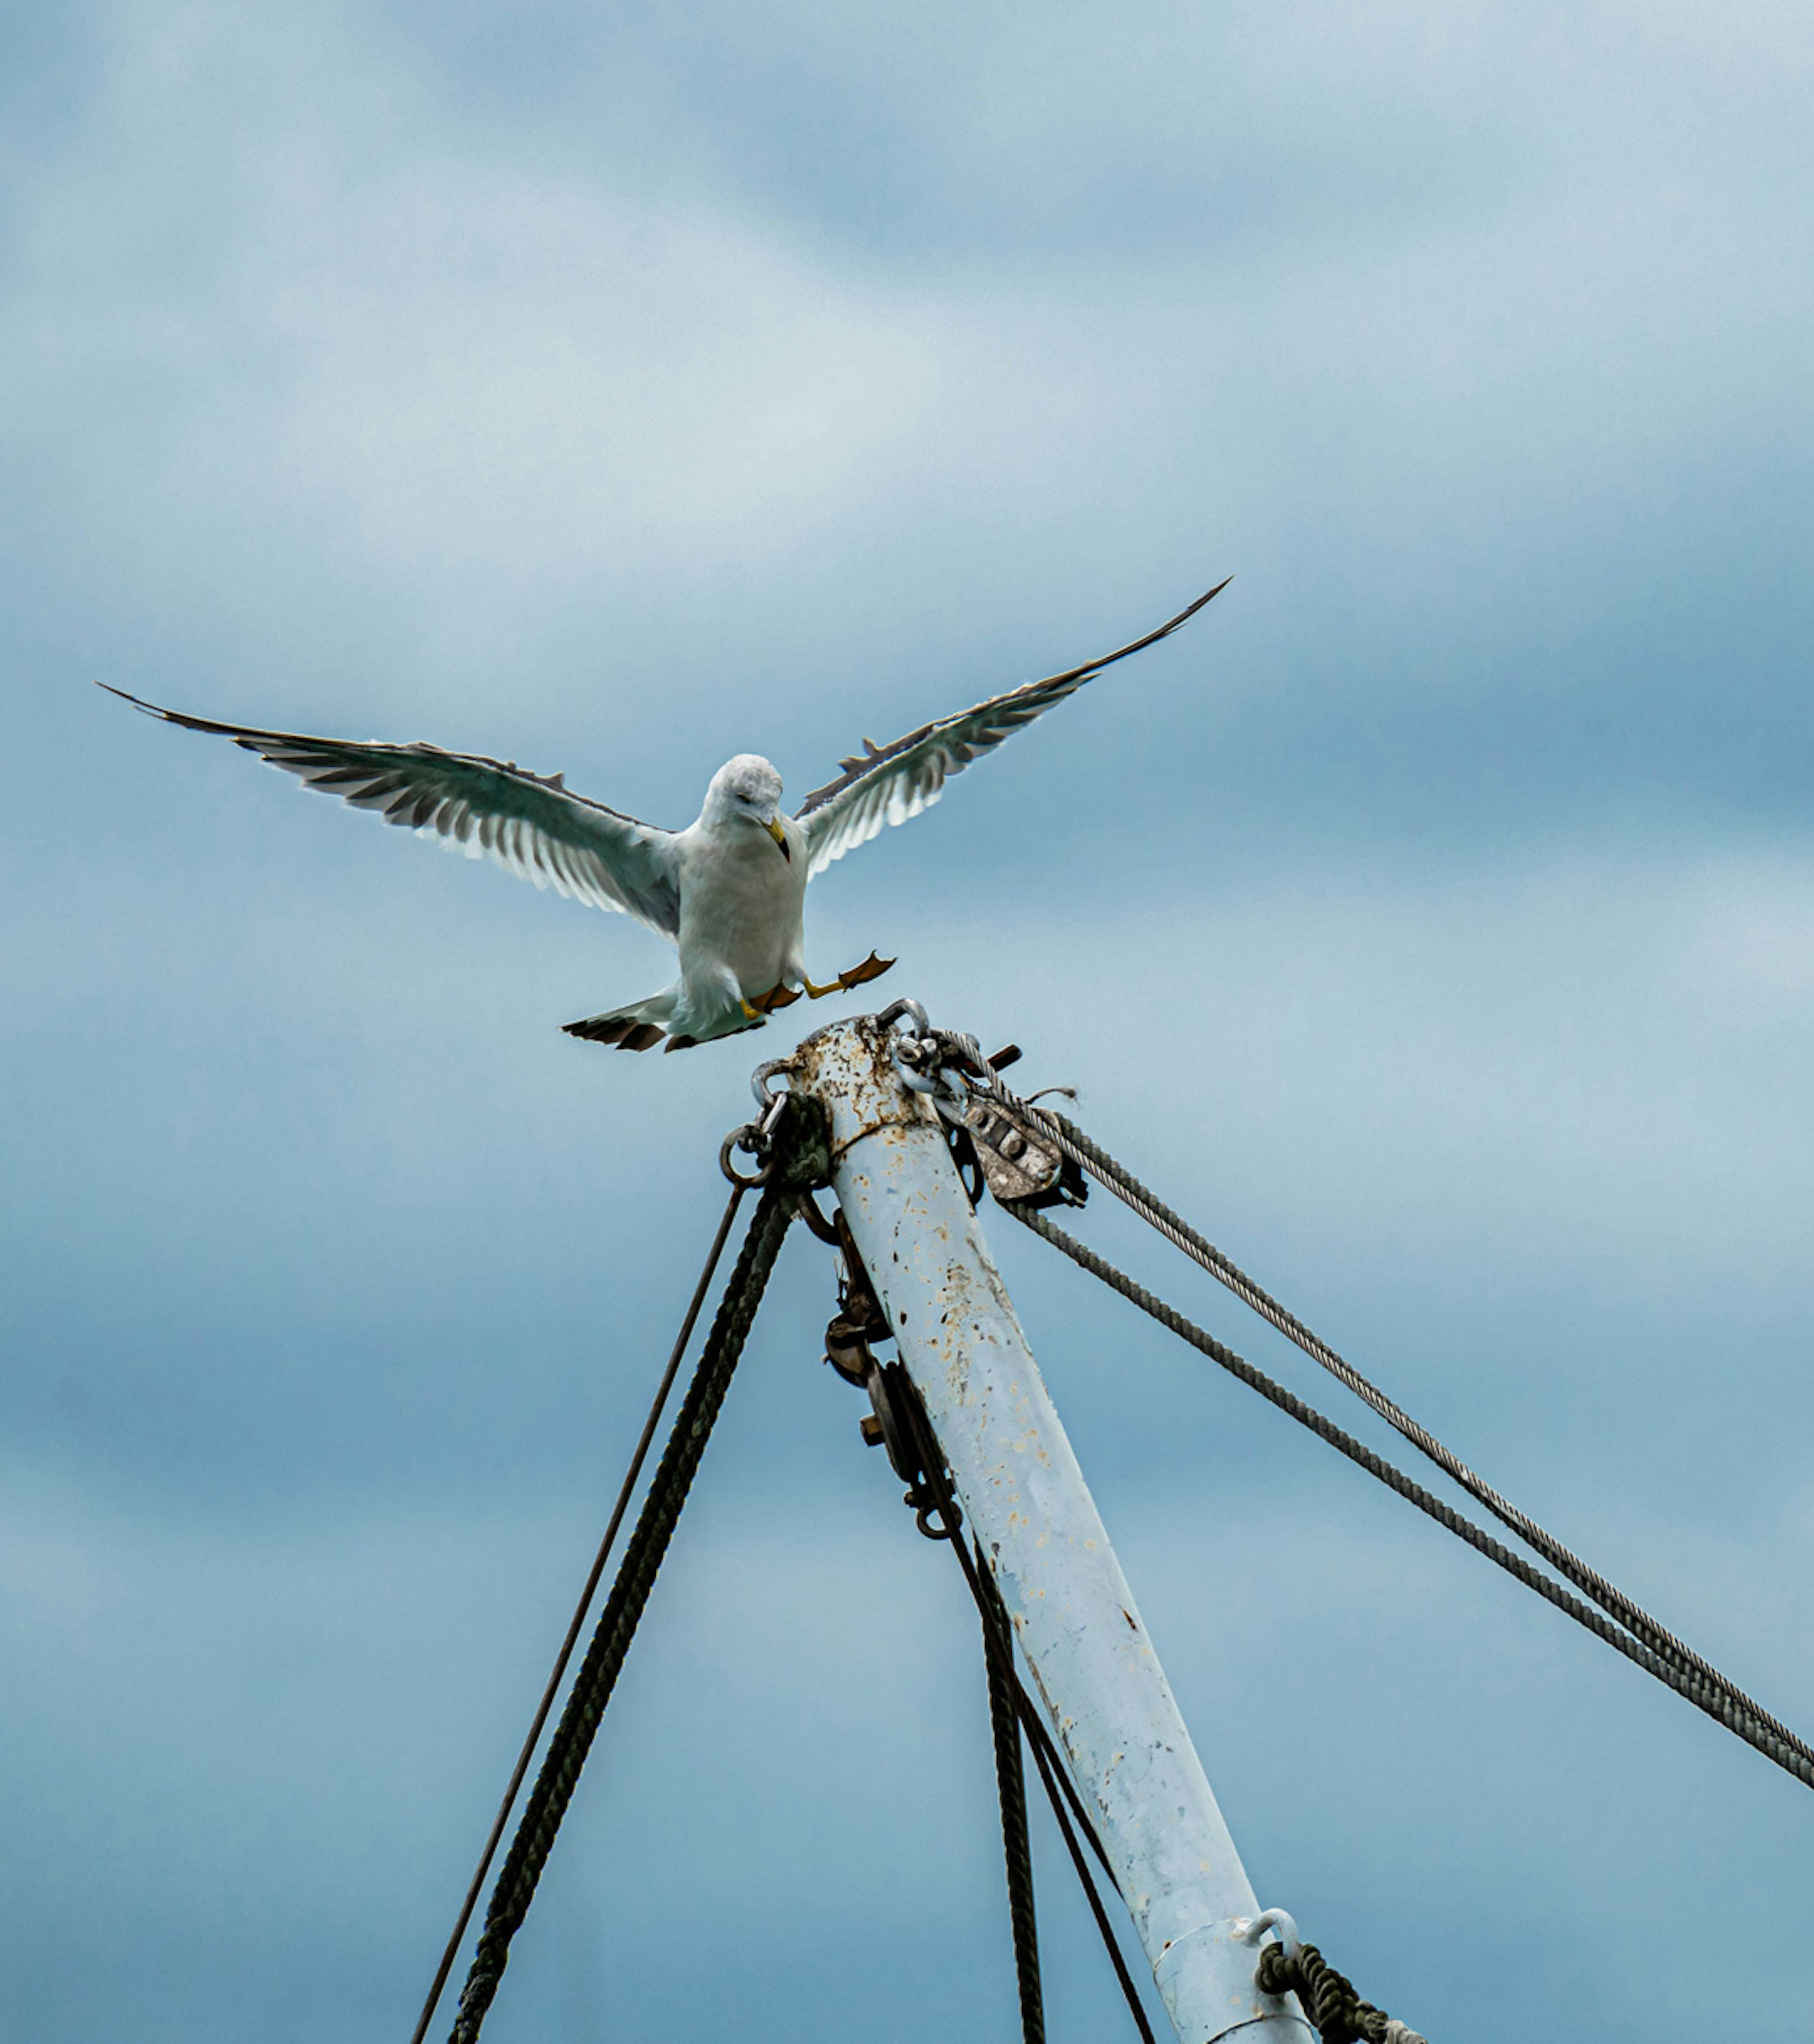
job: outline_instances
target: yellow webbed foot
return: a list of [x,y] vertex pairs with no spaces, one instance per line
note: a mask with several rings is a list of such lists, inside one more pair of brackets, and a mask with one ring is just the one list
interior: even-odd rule
[[858,965],[840,974],[837,983],[840,989],[848,990],[878,978],[890,969],[897,961],[894,959],[882,959],[873,949],[868,957]]
[[835,980],[823,986],[815,985],[808,977],[803,979],[804,989],[810,998],[817,999],[835,993],[847,991],[881,976],[897,962],[894,959],[882,960],[873,950],[867,959],[858,965],[840,973]]
[[746,1000],[743,1004],[748,1013],[767,1015],[792,1005],[801,997],[799,991],[788,987],[785,982],[778,982],[776,986],[751,1002]]

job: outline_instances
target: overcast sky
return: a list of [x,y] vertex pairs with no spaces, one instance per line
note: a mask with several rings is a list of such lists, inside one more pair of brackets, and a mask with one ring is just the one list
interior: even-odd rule
[[[460,1896],[709,1235],[755,1056],[801,1032],[625,1058],[556,1027],[671,976],[663,947],[312,797],[219,743],[156,727],[88,686],[103,680],[195,713],[344,736],[428,739],[564,770],[576,787],[678,825],[724,758],[767,753],[796,795],[866,734],[882,740],[1147,629],[1224,574],[1233,586],[1186,632],[1082,694],[814,887],[809,957],[821,975],[872,946],[938,1021],[1027,1046],[1028,1084],[1076,1085],[1086,1124],[1514,1498],[1804,1733],[1814,1724],[1814,830],[1809,826],[1814,30],[1806,9],[1624,5],[271,6],[121,0],[16,8],[0,46],[0,632],[9,740],[0,1090],[0,2028],[56,2044],[402,2044]],[[1444,2044],[1773,2033],[1803,1989],[1814,1800],[1708,1722],[1167,1340],[1007,1221],[984,1215],[1262,1900],[1287,1908],[1361,1990]],[[977,1645],[949,1558],[914,1534],[820,1360],[825,1253],[791,1245],[488,2031],[499,2044],[1014,2034],[1012,1973]],[[1054,2044],[1125,2034],[1111,1977],[1042,1828]],[[1379,1434],[1200,1276],[1093,1205],[1082,1229],[1357,1431]]]

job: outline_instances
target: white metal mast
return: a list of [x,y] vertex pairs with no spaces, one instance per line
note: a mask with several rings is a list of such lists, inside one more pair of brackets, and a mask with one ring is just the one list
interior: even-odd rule
[[1134,1600],[966,1196],[931,1101],[903,1077],[887,1025],[867,1016],[836,1025],[809,1039],[786,1064],[791,1089],[818,1098],[829,1115],[832,1187],[869,1278],[948,1461],[957,1496],[993,1575],[1051,1727],[1093,1818],[1181,2044],[1205,2044],[1237,2031],[1255,2044],[1315,2044],[1293,1999],[1262,1994],[1254,1984],[1260,1941],[1271,1928],[1294,1940],[1289,1919],[1261,1911]]

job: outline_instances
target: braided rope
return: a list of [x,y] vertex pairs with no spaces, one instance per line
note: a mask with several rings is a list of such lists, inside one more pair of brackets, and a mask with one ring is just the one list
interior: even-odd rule
[[1295,1992],[1323,2044],[1425,2044],[1425,2039],[1382,2011],[1361,1999],[1351,1982],[1330,1965],[1315,1946],[1305,1942],[1289,1957],[1282,1946],[1267,1946],[1262,1953],[1255,1982],[1265,1992],[1276,1996]]
[[667,1361],[567,1631],[494,1819],[478,1862],[420,2012],[409,2044],[423,2043],[525,1775],[556,1697],[642,1469],[747,1186],[740,1181],[733,1186]]
[[778,1159],[744,1243],[607,1600],[498,1877],[459,2003],[449,2044],[475,2044],[508,1960],[510,1942],[526,1914],[690,1488],[796,1205],[800,1185],[780,1164]]
[[1703,1681],[1696,1671],[1680,1666],[1581,1600],[1401,1471],[1110,1263],[1030,1208],[1003,1202],[1003,1210],[1256,1392],[1629,1659],[1674,1690],[1797,1778],[1814,1788],[1814,1761],[1806,1758],[1800,1742],[1784,1740],[1762,1713],[1744,1708],[1730,1685]]
[[982,1612],[990,1708],[1024,2044],[1044,2044],[1045,2031],[1030,1841],[1021,1751],[1020,1716],[1007,1616],[992,1575],[979,1564],[977,1577],[986,1589]]
[[1809,1767],[1814,1767],[1814,1746],[1802,1739],[1553,1535],[1512,1504],[1278,1302],[1063,1115],[1021,1102],[997,1080],[997,1094],[1041,1124],[1075,1162],[1348,1389],[1652,1653],[1718,1694]]

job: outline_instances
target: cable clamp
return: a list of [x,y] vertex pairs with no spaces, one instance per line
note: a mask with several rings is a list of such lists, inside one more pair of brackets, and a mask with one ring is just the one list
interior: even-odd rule
[[[874,1019],[878,1028],[894,1032],[890,1054],[897,1074],[912,1090],[934,1098],[955,1101],[959,1097],[950,1085],[943,1067],[947,1063],[947,1033],[934,1029],[921,1004],[904,997],[879,1012]],[[898,1027],[904,1020],[913,1025],[910,1028]]]
[[951,1128],[962,1128],[970,1113],[973,1075],[988,1088],[994,1085],[993,1072],[972,1036],[932,1028],[920,1004],[903,999],[878,1016],[878,1023],[890,1027],[904,1014],[912,1016],[917,1031],[897,1031],[890,1051],[896,1071],[907,1088],[928,1098],[940,1117]]
[[933,1028],[920,1004],[902,998],[875,1017],[878,1025],[895,1030],[890,1051],[896,1071],[908,1089],[928,1099],[944,1124],[974,1206],[985,1187],[998,1201],[1036,1206],[1084,1204],[1082,1174],[1040,1118],[1001,1083],[997,1070],[1020,1058],[1018,1046],[1007,1045],[992,1058],[983,1053],[974,1035]]

